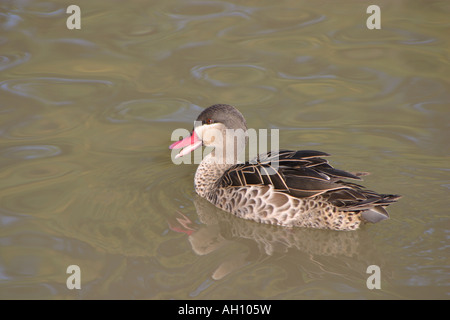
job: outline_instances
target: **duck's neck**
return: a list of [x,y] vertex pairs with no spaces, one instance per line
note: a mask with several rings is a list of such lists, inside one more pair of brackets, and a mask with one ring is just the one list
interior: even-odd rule
[[195,174],[194,181],[195,189],[196,193],[202,197],[206,197],[208,193],[215,191],[217,181],[223,174],[227,169],[234,165],[234,163],[227,163],[227,161],[221,161],[216,156],[215,149],[211,153],[204,157],[202,161],[199,165],[197,169]]

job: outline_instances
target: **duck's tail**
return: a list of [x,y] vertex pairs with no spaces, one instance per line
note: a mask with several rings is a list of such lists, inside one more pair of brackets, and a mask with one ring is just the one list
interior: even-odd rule
[[402,196],[398,195],[393,195],[383,194],[378,201],[371,204],[373,207],[365,209],[361,213],[362,218],[365,222],[376,223],[389,218],[389,215],[385,208],[387,206],[392,203],[397,201]]

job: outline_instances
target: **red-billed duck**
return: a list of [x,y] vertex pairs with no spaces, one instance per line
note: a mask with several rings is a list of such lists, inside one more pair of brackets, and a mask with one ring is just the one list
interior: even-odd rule
[[[191,135],[170,145],[170,149],[182,149],[176,157],[184,156],[203,145],[214,148],[200,163],[195,174],[194,183],[196,193],[216,206],[241,218],[253,220],[257,222],[278,225],[286,227],[305,227],[338,230],[356,230],[365,222],[377,223],[390,217],[384,208],[397,200],[401,196],[389,194],[380,194],[365,188],[358,184],[346,181],[343,179],[361,180],[360,176],[368,173],[351,173],[333,168],[324,157],[330,156],[323,152],[310,150],[292,151],[288,150],[272,151],[258,156],[254,159],[246,162],[238,161],[239,156],[245,151],[245,145],[248,140],[246,122],[242,114],[232,106],[224,104],[216,104],[205,109],[198,117]],[[242,134],[227,135],[230,132]]]

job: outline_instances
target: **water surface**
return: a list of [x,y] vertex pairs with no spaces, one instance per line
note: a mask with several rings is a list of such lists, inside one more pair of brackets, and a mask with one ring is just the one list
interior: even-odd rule
[[[114,1],[76,1],[81,9],[81,30],[68,30],[66,9],[73,1],[16,1],[0,3],[0,299],[299,299],[449,299],[449,242],[450,98],[449,3],[445,1],[378,1],[382,14],[381,30],[368,30],[366,25],[368,1]],[[348,171],[370,171],[363,184],[379,192],[403,194],[403,199],[390,207],[391,219],[353,232],[277,228],[234,218],[195,196],[192,183],[196,165],[173,165],[168,148],[173,129],[190,128],[200,110],[214,103],[234,104],[245,115],[249,128],[280,128],[280,147],[294,149],[316,149],[332,154],[331,164]],[[78,265],[81,270],[81,290],[69,290],[66,285],[68,265]],[[381,289],[368,290],[366,269],[373,264],[381,269]]]

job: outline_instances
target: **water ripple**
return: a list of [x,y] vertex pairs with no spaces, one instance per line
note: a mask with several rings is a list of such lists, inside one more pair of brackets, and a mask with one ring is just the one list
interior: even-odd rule
[[225,101],[231,104],[237,104],[241,106],[248,105],[257,105],[272,98],[277,90],[276,87],[267,85],[265,81],[268,76],[268,69],[257,65],[242,63],[231,63],[228,64],[199,65],[191,68],[190,72],[193,78],[210,85],[214,87],[215,91],[215,101]]
[[167,11],[168,11],[169,15],[177,17],[181,16],[188,17],[190,16],[195,17],[210,17],[219,14],[223,13],[226,9],[227,3],[213,3],[206,1],[192,1],[188,4],[184,5],[177,4],[176,6],[169,7]]
[[83,96],[100,97],[101,95],[98,91],[102,87],[113,87],[113,82],[105,80],[81,79],[54,78],[52,77],[37,77],[35,78],[13,79],[0,82],[0,89],[4,90],[11,93],[22,96],[35,99],[46,104],[61,105],[71,104],[78,97]]
[[271,8],[267,8],[254,10],[250,14],[250,19],[244,24],[237,24],[233,26],[228,26],[222,30],[219,34],[222,37],[231,37],[235,40],[245,38],[253,38],[256,36],[267,36],[281,32],[297,31],[298,29],[322,22],[326,19],[325,15],[318,14],[317,12],[309,11],[304,8],[301,11],[287,8]]
[[191,73],[194,78],[206,81],[215,86],[231,86],[251,84],[264,79],[267,71],[265,68],[259,66],[246,64],[215,64],[217,65],[196,66],[191,69]]
[[41,2],[37,3],[25,1],[21,2],[16,2],[19,7],[18,9],[11,10],[11,12],[23,14],[28,14],[37,16],[42,17],[52,17],[60,15],[65,13],[65,8],[61,8],[61,6],[55,3],[51,2]]
[[322,75],[318,75],[300,76],[290,75],[280,72],[279,71],[278,75],[283,78],[287,79],[304,80],[326,79],[336,79],[337,77],[336,75],[328,74]]
[[367,45],[380,44],[386,45],[386,43],[395,43],[411,45],[420,45],[433,43],[436,39],[427,35],[417,33],[409,30],[389,28],[384,27],[376,32],[368,33],[365,26],[356,27],[353,26],[330,32],[329,35],[335,44],[352,44],[356,42],[366,43]]
[[0,55],[0,71],[19,65],[26,62],[30,59],[31,55],[30,53],[24,52],[20,52],[22,53],[12,54],[8,54]]
[[19,22],[24,20],[19,16],[9,12],[7,13],[0,13],[0,17],[4,18],[3,19],[3,20],[0,24],[1,29],[6,30],[13,29],[11,28],[16,27]]
[[186,100],[181,99],[163,98],[154,98],[152,99],[140,99],[125,101],[111,109],[107,110],[103,116],[105,118],[110,122],[116,123],[120,123],[136,121],[153,122],[159,122],[186,121],[197,115],[202,109]]
[[0,152],[2,156],[13,159],[20,159],[27,160],[32,159],[52,157],[61,154],[61,150],[58,146],[50,145],[27,145],[25,146],[19,146],[11,147],[7,148]]

